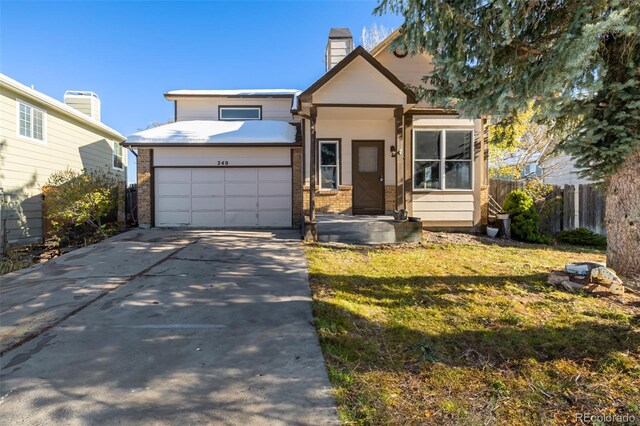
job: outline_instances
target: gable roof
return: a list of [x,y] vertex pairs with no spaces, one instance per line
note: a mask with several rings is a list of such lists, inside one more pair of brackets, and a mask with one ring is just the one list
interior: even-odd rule
[[389,47],[395,38],[400,35],[400,29],[398,28],[390,34],[384,39],[374,47],[372,48],[370,52],[373,57],[377,56],[380,52]]
[[361,46],[358,46],[337,64],[327,72],[319,79],[299,95],[299,99],[304,102],[309,100],[312,95],[321,88],[357,58],[361,57],[374,67],[393,84],[407,96],[408,103],[416,103],[415,94],[409,89],[390,71]]
[[109,135],[112,137],[121,141],[125,139],[123,135],[99,121],[66,104],[25,85],[11,78],[4,74],[0,73],[0,86],[4,86],[26,98],[40,102],[48,107],[66,115],[73,119]]

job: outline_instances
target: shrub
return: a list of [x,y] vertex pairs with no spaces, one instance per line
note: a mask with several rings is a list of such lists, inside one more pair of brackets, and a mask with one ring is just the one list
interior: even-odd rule
[[600,249],[606,249],[607,245],[606,237],[600,235],[593,232],[586,228],[579,228],[577,229],[560,231],[557,235],[557,240],[564,243],[576,245],[594,247]]
[[97,236],[102,238],[106,237],[111,223],[117,219],[117,190],[119,181],[115,175],[101,171],[84,171],[67,170],[52,174],[49,179],[45,191],[45,198],[47,218],[51,220],[52,229],[59,241],[66,240],[73,240],[75,236],[81,235],[84,239]]
[[508,213],[511,220],[511,231],[513,236],[519,240],[538,243],[547,242],[547,238],[542,236],[539,229],[540,224],[539,217],[532,198],[524,190],[514,190],[507,195],[503,204],[503,210]]

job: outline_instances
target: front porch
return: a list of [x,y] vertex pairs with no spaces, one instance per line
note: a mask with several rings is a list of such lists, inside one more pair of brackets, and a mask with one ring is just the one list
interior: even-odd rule
[[422,222],[395,222],[392,216],[370,215],[321,214],[317,214],[317,229],[318,241],[325,242],[333,242],[349,244],[392,244],[408,242],[419,242],[422,237]]

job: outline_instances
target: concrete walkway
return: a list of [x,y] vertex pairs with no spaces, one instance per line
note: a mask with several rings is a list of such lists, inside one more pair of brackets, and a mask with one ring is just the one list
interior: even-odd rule
[[0,424],[336,424],[338,420],[315,330],[311,325],[310,299],[304,254],[294,232],[181,230],[155,230],[131,231],[101,243],[71,253],[44,264],[0,278],[0,352]]

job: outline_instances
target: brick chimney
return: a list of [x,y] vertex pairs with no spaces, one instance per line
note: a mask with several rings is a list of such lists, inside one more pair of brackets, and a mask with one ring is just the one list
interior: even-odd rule
[[353,40],[351,32],[348,28],[331,28],[325,54],[326,72],[332,68],[353,50]]

